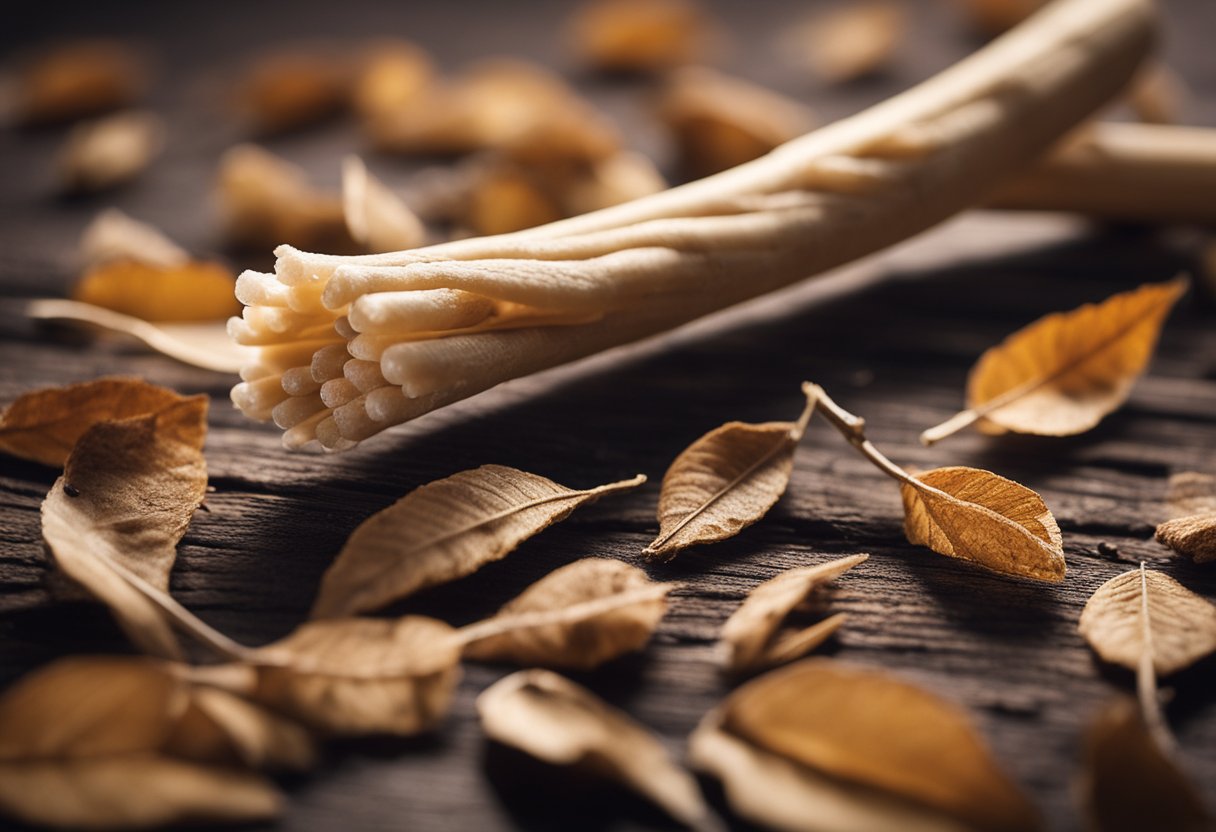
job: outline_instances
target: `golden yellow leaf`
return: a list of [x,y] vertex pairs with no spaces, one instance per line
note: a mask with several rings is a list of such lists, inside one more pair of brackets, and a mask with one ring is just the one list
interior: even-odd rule
[[235,297],[235,278],[227,268],[215,262],[190,261],[181,265],[163,266],[128,259],[108,261],[89,270],[71,290],[72,299],[152,322],[192,322],[224,320],[241,312],[241,306]]
[[849,4],[810,20],[791,34],[789,43],[798,45],[801,59],[818,77],[830,83],[842,83],[876,73],[886,68],[893,58],[901,36],[906,32],[907,24],[903,8],[898,4],[886,2],[866,2]]
[[867,554],[859,554],[808,567],[788,570],[756,587],[722,627],[721,638],[729,651],[728,666],[733,671],[754,670],[787,662],[800,657],[820,644],[844,623],[844,614],[836,614],[809,627],[782,630],[782,625],[790,614],[807,600],[814,590],[868,559]]
[[573,490],[537,475],[504,466],[486,465],[424,485],[365,521],[353,532],[333,565],[325,573],[313,612],[314,617],[334,617],[376,609],[426,587],[455,580],[507,555],[521,542],[569,515],[574,509],[607,493],[630,489],[645,482],[645,476],[584,490]]
[[344,158],[342,171],[343,205],[346,224],[352,238],[372,252],[388,252],[414,248],[425,243],[426,231],[421,221],[392,190],[368,172],[363,162],[355,155]]
[[967,393],[968,410],[923,433],[920,439],[928,445],[974,422],[981,431],[992,435],[1012,432],[1054,436],[1074,435],[1091,429],[1126,400],[1136,379],[1145,369],[1153,353],[1162,325],[1173,306],[1189,286],[1184,278],[1158,284],[1146,284],[1133,291],[1117,294],[1098,304],[1087,304],[1071,312],[1051,314],[1010,335],[999,345],[986,351],[969,374]]
[[702,436],[679,455],[664,476],[658,510],[660,534],[644,551],[649,555],[670,558],[677,552],[692,545],[728,539],[763,517],[785,491],[792,471],[794,451],[804,432],[815,406],[815,394],[808,387],[806,406],[797,421],[753,424],[732,421]]
[[205,493],[207,479],[202,447],[206,430],[207,397],[197,396],[169,402],[154,412],[120,421],[97,422],[80,437],[66,462],[64,473],[56,482],[42,505],[42,531],[49,551],[60,570],[105,604],[132,641],[149,653],[176,658],[181,653],[166,617],[166,605],[174,606],[166,592],[177,545]]
[[824,659],[808,659],[770,672],[735,691],[722,705],[721,728],[761,750],[772,753],[836,781],[862,786],[932,809],[979,830],[1016,830],[1040,828],[1041,822],[1035,809],[995,762],[963,711],[923,690],[882,673]]
[[556,674],[542,670],[526,670],[506,677],[483,692],[477,699],[477,708],[486,734],[495,741],[509,745],[552,765],[579,766],[632,788],[668,812],[674,818],[691,827],[700,827],[710,815],[692,775],[675,764],[657,738],[625,714],[604,702],[589,691]]
[[190,690],[158,663],[137,658],[70,658],[55,663],[20,680],[0,697],[0,812],[28,823],[71,828],[144,828],[182,822],[236,822],[266,819],[278,813],[281,800],[273,785],[255,774],[231,767],[177,757],[169,747],[189,702]]
[[938,553],[976,563],[994,571],[1051,582],[1064,580],[1066,567],[1058,525],[1039,495],[1026,487],[988,471],[964,467],[946,467],[932,470],[915,476],[901,485],[905,514],[905,533],[910,542],[927,547]]
[[501,609],[494,617],[461,629],[464,657],[486,661],[507,661],[526,666],[535,665],[589,669],[644,646],[666,611],[666,597],[675,584],[651,582],[642,570],[619,561],[599,558],[585,558],[551,572]]
[[99,422],[127,419],[160,412],[187,399],[172,391],[134,378],[103,378],[98,380],[57,387],[34,390],[19,397],[0,413],[0,451],[51,466],[62,467],[79,438],[91,427]]
[[1136,671],[1146,652],[1157,675],[1167,675],[1183,669],[1216,650],[1216,606],[1188,590],[1168,575],[1142,567],[1119,575],[1104,583],[1088,600],[1079,621],[1079,629],[1090,645],[1105,660]]
[[1185,472],[1171,476],[1169,484],[1169,505],[1173,518],[1158,525],[1156,532],[1157,540],[1179,553],[1191,558],[1198,564],[1216,560],[1216,477],[1195,472]]
[[1210,831],[1216,822],[1195,786],[1185,777],[1177,761],[1159,744],[1130,699],[1120,698],[1103,709],[1087,733],[1081,794],[1093,832],[1140,832],[1151,829],[1197,832]]
[[453,630],[441,621],[410,615],[396,620],[361,618],[337,619],[304,624],[289,636],[258,651],[253,659],[248,689],[238,684],[234,692],[248,694],[253,700],[329,735],[393,734],[408,735],[429,729],[447,713],[459,675],[460,646]]

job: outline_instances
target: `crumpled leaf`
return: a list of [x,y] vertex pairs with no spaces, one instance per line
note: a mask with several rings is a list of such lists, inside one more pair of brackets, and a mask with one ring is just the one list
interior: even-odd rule
[[800,657],[822,643],[844,623],[845,615],[841,612],[808,627],[781,630],[781,626],[789,615],[806,601],[816,588],[831,581],[845,572],[868,559],[868,554],[858,554],[807,567],[788,570],[756,587],[722,627],[721,640],[728,649],[728,667],[734,671],[752,670],[784,663]]
[[76,442],[88,429],[99,422],[127,419],[160,412],[187,399],[171,390],[132,378],[107,377],[87,382],[35,390],[20,396],[0,414],[0,451],[49,466],[63,466]]
[[1183,472],[1170,477],[1168,498],[1171,512],[1175,517],[1158,525],[1156,532],[1157,540],[1198,563],[1203,563],[1216,560],[1216,477],[1195,472]]
[[382,182],[370,174],[361,159],[351,154],[344,159],[342,170],[343,203],[345,222],[352,238],[372,252],[390,252],[414,248],[423,244],[426,238],[426,231],[421,221],[398,196]]
[[815,17],[793,32],[789,45],[797,44],[799,56],[817,76],[829,83],[843,83],[876,73],[887,67],[893,58],[900,39],[908,27],[904,11],[899,4],[884,2],[866,2],[849,4]]
[[236,373],[253,362],[257,351],[253,348],[234,343],[229,336],[226,323],[221,322],[211,323],[153,324],[138,318],[76,301],[53,299],[33,301],[26,309],[26,315],[35,319],[78,323],[137,339],[153,350],[186,364],[218,372]]
[[461,629],[465,657],[485,661],[505,661],[519,664],[590,669],[628,652],[643,648],[666,611],[666,596],[676,584],[651,582],[642,570],[619,561],[600,558],[585,558],[551,572],[502,608],[494,617]]
[[96,216],[82,234],[80,244],[81,258],[86,266],[95,266],[115,260],[134,260],[154,266],[169,268],[183,266],[190,261],[189,254],[158,229],[148,224],[135,219],[116,208],[107,208]]
[[659,504],[660,535],[644,550],[647,555],[669,557],[689,546],[728,539],[763,517],[786,490],[793,465],[793,453],[805,430],[817,401],[812,388],[805,388],[807,403],[797,421],[755,424],[730,422],[707,433],[683,451],[671,465],[664,477]]
[[0,697],[0,812],[28,823],[71,828],[145,828],[180,822],[239,822],[266,819],[278,814],[281,799],[272,784],[250,771],[175,756],[169,746],[189,703],[189,689],[158,663],[143,659],[115,658],[72,658],[61,660],[20,680]]
[[160,266],[135,260],[113,260],[94,267],[84,274],[71,290],[71,299],[152,322],[175,322],[226,321],[232,314],[240,314],[241,306],[234,296],[235,279],[231,272],[221,264],[203,261],[190,261],[178,266]]
[[945,555],[973,562],[998,572],[1052,582],[1063,581],[1066,568],[1060,531],[1054,518],[1038,494],[1022,485],[985,470],[956,466],[936,469],[917,475],[901,485],[905,516],[905,532],[909,541]]
[[1098,832],[1141,832],[1148,829],[1175,830],[1179,832],[1200,832],[1212,829],[1216,822],[1195,786],[1185,777],[1177,761],[1157,741],[1132,700],[1120,697],[1104,708],[1087,732],[1082,796],[1090,821],[1090,828]]
[[1167,675],[1183,669],[1216,650],[1216,606],[1188,590],[1168,575],[1142,567],[1114,577],[1098,588],[1087,602],[1079,621],[1079,630],[1093,649],[1106,661],[1137,671],[1145,650],[1149,652],[1156,674]]
[[568,516],[574,509],[607,493],[633,488],[645,482],[645,476],[584,490],[573,490],[537,475],[504,466],[486,465],[424,485],[362,523],[350,537],[333,565],[324,574],[313,617],[334,617],[376,609],[429,586],[455,580],[507,555],[522,541]]
[[695,781],[690,774],[675,764],[657,738],[624,713],[604,702],[589,691],[552,672],[536,669],[516,672],[494,684],[477,698],[477,709],[487,736],[553,765],[580,766],[632,788],[668,812],[674,818],[691,827],[702,826],[710,815]]
[[[733,692],[708,723],[760,750],[806,768],[831,782],[855,786],[913,803],[975,829],[1008,830],[1040,828],[1041,822],[1033,806],[997,765],[963,711],[925,691],[880,672],[823,659],[807,659],[765,674]],[[854,792],[840,797],[857,810]]]
[[47,547],[61,571],[106,605],[132,641],[147,652],[170,658],[180,657],[180,650],[165,615],[169,574],[176,556],[176,546],[205,495],[207,476],[202,449],[206,428],[207,397],[203,395],[176,400],[144,416],[96,423],[80,437],[66,462],[64,473],[56,482],[42,505],[42,528]]
[[1087,304],[1071,312],[1050,314],[1010,335],[999,345],[986,351],[969,374],[967,389],[968,410],[923,433],[920,439],[928,445],[975,421],[982,432],[995,435],[1011,432],[1053,436],[1073,435],[1090,430],[1125,401],[1133,385],[1150,360],[1165,318],[1189,285],[1184,278],[1158,284],[1146,284],[1133,291],[1117,294],[1098,304]]

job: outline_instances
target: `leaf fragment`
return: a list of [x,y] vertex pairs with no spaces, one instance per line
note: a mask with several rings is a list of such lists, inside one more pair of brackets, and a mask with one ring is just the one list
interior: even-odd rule
[[161,151],[164,143],[165,126],[160,116],[143,112],[125,112],[78,125],[72,129],[58,155],[57,166],[61,186],[67,192],[94,192],[113,187],[133,179],[145,170]]
[[1170,511],[1175,516],[1158,525],[1156,532],[1157,540],[1198,563],[1204,563],[1216,560],[1216,477],[1196,472],[1183,472],[1170,477],[1168,496]]
[[1120,697],[1104,708],[1086,733],[1085,765],[1081,794],[1094,832],[1137,832],[1148,829],[1166,829],[1188,832],[1211,830],[1216,822],[1195,786],[1185,776],[1178,762],[1157,740],[1132,700]]
[[625,714],[596,697],[593,693],[552,672],[541,670],[520,671],[497,682],[478,697],[476,706],[486,733],[491,739],[518,749],[549,764],[582,767],[632,788],[665,810],[675,819],[691,827],[702,826],[710,815],[693,777],[674,763],[656,737]]
[[146,70],[140,58],[130,46],[119,41],[103,39],[78,39],[66,42],[39,55],[23,68],[17,86],[16,114],[23,124],[45,124],[98,114],[134,103],[146,85]]
[[460,578],[506,556],[526,539],[568,516],[574,509],[607,493],[630,489],[645,482],[644,476],[584,490],[571,489],[537,475],[504,466],[485,465],[424,485],[362,523],[350,537],[332,566],[324,574],[313,617],[335,617],[376,609],[425,588]]
[[791,612],[806,602],[815,589],[868,559],[868,554],[858,554],[807,567],[788,570],[757,586],[722,627],[721,637],[728,650],[728,668],[737,672],[765,668],[797,659],[823,642],[844,623],[844,613],[836,614],[809,627],[782,630],[782,625]]
[[710,24],[699,5],[691,0],[593,0],[580,7],[570,21],[569,31],[570,49],[587,66],[603,72],[656,73],[699,60],[704,56],[712,38]]
[[461,629],[465,657],[485,661],[507,661],[526,666],[533,665],[590,669],[645,645],[666,611],[666,597],[675,584],[651,582],[642,570],[619,561],[601,558],[585,558],[555,570],[532,585],[491,618]]
[[[825,659],[806,659],[755,679],[732,693],[710,723],[753,747],[807,769],[830,782],[849,785],[917,804],[971,828],[994,830],[1034,829],[1042,825],[1036,810],[996,763],[963,711],[927,692],[883,673]],[[848,791],[840,799],[853,803]],[[809,777],[806,782],[813,786],[819,782]]]
[[425,243],[426,231],[421,221],[397,195],[378,179],[371,175],[360,158],[351,154],[344,159],[342,169],[343,210],[346,224],[352,238],[371,252],[388,252],[414,248]]
[[267,819],[279,813],[280,795],[270,783],[254,773],[223,765],[221,760],[181,758],[170,748],[189,702],[190,691],[160,664],[144,659],[116,658],[70,658],[59,661],[20,680],[0,697],[0,812],[28,823],[71,828],[145,828],[183,822],[240,822]]
[[1156,674],[1167,675],[1182,670],[1216,650],[1216,606],[1188,590],[1168,575],[1141,567],[1118,575],[1100,586],[1087,602],[1079,620],[1079,630],[1093,649],[1106,661],[1137,671],[1146,652]]
[[671,465],[663,479],[658,511],[660,534],[644,551],[646,555],[672,558],[678,551],[693,545],[719,541],[733,536],[763,517],[785,491],[792,471],[794,451],[806,428],[816,403],[814,388],[807,387],[805,409],[795,422],[773,422],[757,424],[730,422],[707,433],[683,451]]
[[133,218],[116,208],[107,208],[93,219],[82,234],[80,244],[81,258],[87,266],[96,266],[114,260],[134,260],[154,266],[165,267],[179,267],[189,262],[189,254],[157,228]]
[[1188,280],[1181,278],[1158,284],[1146,284],[1134,290],[1115,295],[1098,304],[1087,304],[1069,312],[1050,314],[1016,332],[983,354],[969,375],[967,389],[967,410],[921,435],[922,443],[931,444],[974,422],[980,431],[994,436],[1008,432],[1053,436],[1072,435],[1088,431],[1123,403],[1150,360],[1166,316],[1188,287]]
[[911,543],[928,547],[938,553],[976,563],[997,572],[1051,582],[1064,580],[1066,568],[1059,528],[1050,511],[1037,493],[1013,481],[981,469],[955,466],[936,469],[914,476],[900,485],[905,512],[905,533]]
[[151,322],[182,322],[225,321],[229,316],[241,313],[241,306],[234,296],[235,276],[220,263],[192,260],[176,266],[161,266],[137,260],[125,259],[106,262],[89,269],[72,288],[71,299]]

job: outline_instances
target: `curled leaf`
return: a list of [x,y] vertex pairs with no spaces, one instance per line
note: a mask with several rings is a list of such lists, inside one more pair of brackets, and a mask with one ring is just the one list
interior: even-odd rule
[[666,611],[666,595],[675,585],[650,581],[642,570],[619,561],[587,557],[551,572],[501,609],[494,617],[461,629],[465,657],[486,661],[508,661],[523,665],[542,665],[589,669],[645,645]]
[[1158,284],[1146,284],[1133,291],[1117,294],[1098,304],[1087,304],[1071,312],[1051,314],[1012,334],[999,345],[988,350],[970,372],[967,389],[968,410],[923,433],[920,439],[928,445],[974,422],[984,434],[1012,432],[1054,436],[1076,435],[1094,427],[1101,419],[1122,405],[1152,356],[1163,322],[1189,285],[1184,278]]
[[153,266],[166,268],[183,266],[190,261],[189,254],[155,227],[132,218],[116,208],[108,208],[96,216],[83,232],[80,243],[81,258],[87,266],[96,266],[113,260],[133,260]]
[[996,764],[963,711],[918,688],[881,673],[823,659],[807,659],[761,676],[734,692],[720,707],[721,729],[752,746],[813,771],[817,775],[907,801],[976,829],[1008,830],[1039,828],[1038,813]]
[[334,617],[376,609],[422,589],[468,575],[487,564],[503,558],[526,539],[568,516],[574,509],[607,493],[633,488],[645,482],[645,476],[584,490],[573,490],[537,475],[504,466],[484,465],[420,487],[359,525],[323,578],[313,617]]
[[1121,697],[1103,709],[1087,732],[1082,797],[1094,832],[1137,832],[1148,829],[1166,829],[1193,832],[1212,829],[1216,821],[1206,807],[1198,789],[1187,779],[1177,761],[1158,742],[1132,701]]
[[484,730],[491,739],[513,747],[553,765],[580,766],[632,788],[668,812],[674,818],[690,826],[702,825],[709,815],[694,778],[674,763],[656,738],[624,713],[608,705],[589,691],[556,674],[541,669],[517,672],[499,681],[477,697],[477,707]]
[[1171,476],[1169,484],[1169,505],[1173,518],[1158,525],[1156,532],[1157,540],[1179,553],[1191,558],[1198,564],[1216,560],[1216,477],[1195,472],[1185,472]]
[[723,626],[721,637],[729,651],[728,666],[733,671],[752,670],[784,663],[800,657],[820,644],[844,623],[844,613],[836,614],[809,627],[781,630],[781,626],[792,612],[806,601],[814,590],[868,559],[868,554],[859,554],[808,567],[788,570],[756,587]]
[[389,252],[417,247],[425,241],[426,231],[420,220],[395,193],[368,172],[362,160],[353,155],[344,158],[342,171],[343,205],[346,224],[352,238],[372,252]]
[[661,534],[644,550],[647,555],[670,557],[688,546],[727,539],[763,517],[785,491],[792,469],[794,451],[804,432],[817,400],[812,388],[807,388],[807,404],[797,421],[755,424],[730,422],[702,436],[679,455],[664,476],[658,510]]
[[1093,649],[1106,661],[1136,670],[1146,653],[1156,674],[1167,675],[1183,669],[1216,650],[1216,607],[1163,573],[1141,567],[1121,574],[1104,583],[1088,600],[1079,621],[1079,630]]
[[998,572],[1052,582],[1063,581],[1066,569],[1061,536],[1057,523],[1039,495],[1026,487],[988,471],[964,467],[948,467],[932,470],[915,476],[901,485],[905,514],[905,532],[909,542],[925,546],[941,554],[974,562]]
[[176,556],[176,546],[205,493],[207,477],[202,448],[206,427],[207,397],[197,396],[170,402],[145,416],[94,424],[80,437],[65,464],[64,473],[56,482],[42,505],[42,534],[57,566],[68,576],[108,606],[128,636],[146,652],[176,658],[180,652],[166,617],[168,576]]
[[121,658],[74,658],[62,660],[20,680],[0,698],[0,812],[28,823],[75,828],[147,828],[182,822],[239,822],[266,819],[277,814],[281,799],[271,783],[250,772],[176,755],[171,747],[191,695],[185,685],[154,661]]
[[152,322],[180,322],[223,321],[233,314],[240,314],[241,306],[234,296],[235,278],[228,269],[218,263],[202,261],[189,261],[181,265],[161,266],[135,260],[112,260],[89,269],[74,286],[71,293],[72,299]]

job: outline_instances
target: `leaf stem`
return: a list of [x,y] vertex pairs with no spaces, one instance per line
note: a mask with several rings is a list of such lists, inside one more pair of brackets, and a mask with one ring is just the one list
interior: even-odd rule
[[830,423],[865,457],[881,471],[896,480],[920,489],[924,488],[923,484],[916,480],[905,470],[894,463],[877,449],[865,436],[865,420],[845,410],[832,399],[822,387],[809,382],[804,382],[803,389],[808,396],[815,395],[818,405],[817,411]]
[[1164,750],[1172,749],[1175,745],[1173,737],[1166,725],[1161,707],[1154,664],[1154,655],[1147,575],[1145,563],[1141,561],[1140,570],[1141,619],[1142,623],[1142,646],[1136,672],[1137,693],[1144,721],[1150,733]]

